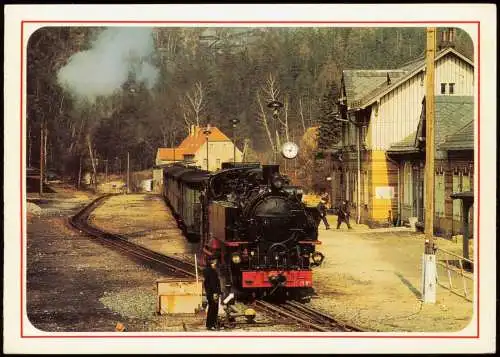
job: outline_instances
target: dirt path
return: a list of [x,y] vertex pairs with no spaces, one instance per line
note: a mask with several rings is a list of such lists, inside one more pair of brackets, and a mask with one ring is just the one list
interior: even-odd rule
[[[350,231],[344,228],[340,230],[328,230],[320,229],[320,239],[323,243],[318,249],[327,256],[323,265],[315,270],[315,285],[319,298],[313,299],[312,304],[323,309],[344,320],[366,328],[382,331],[458,331],[466,327],[471,320],[473,304],[438,286],[436,304],[423,304],[420,300],[421,268],[421,259],[423,248],[423,235],[410,232],[370,232],[359,226]],[[460,249],[458,244],[439,239],[438,246],[451,250]],[[335,217],[330,217],[330,222],[335,221]]]

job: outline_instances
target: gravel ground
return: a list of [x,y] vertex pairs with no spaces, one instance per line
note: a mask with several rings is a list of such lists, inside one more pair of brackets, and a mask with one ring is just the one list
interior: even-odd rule
[[[128,332],[205,332],[205,316],[201,314],[156,315],[156,280],[168,278],[102,245],[97,241],[72,229],[67,222],[68,218],[93,198],[90,194],[72,194],[69,188],[60,193],[45,195],[43,200],[33,197],[28,198],[37,202],[38,208],[31,206],[27,228],[27,305],[28,317],[35,328],[49,332],[105,332],[114,331],[117,323],[122,323]],[[126,234],[134,241],[163,252],[192,258],[193,246],[184,239],[161,198],[153,195],[126,195],[111,198],[94,216],[94,224],[100,223],[110,230]],[[240,332],[279,331],[299,331],[300,325],[274,324],[269,317],[258,315],[255,325],[239,324],[235,330]],[[124,201],[129,202],[123,206]]]
[[[27,294],[28,316],[35,327],[45,331],[113,331],[118,321],[126,326],[127,331],[146,332],[203,332],[205,316],[192,314],[156,316],[156,280],[165,277],[102,245],[93,239],[72,230],[67,223],[67,218],[91,199],[92,195],[76,193],[72,195],[70,189],[39,201],[29,208],[27,250]],[[337,317],[342,321],[378,331],[459,331],[470,323],[473,305],[439,287],[436,304],[421,304],[419,298],[420,262],[423,236],[409,232],[371,231],[361,226],[354,225],[354,231],[343,229],[326,231],[320,226],[320,238],[324,243],[318,247],[327,257],[322,266],[315,269],[314,277],[317,296],[311,300],[311,305]],[[113,197],[91,215],[93,223],[101,228],[126,235],[130,240],[162,253],[192,258],[195,247],[183,237],[161,197],[149,194],[141,195],[122,195]],[[275,324],[270,317],[257,314],[256,325],[237,325],[236,332],[281,332],[300,331],[300,327],[294,324]],[[458,252],[460,244],[438,239],[439,247]],[[335,226],[335,217],[330,216],[330,223]]]

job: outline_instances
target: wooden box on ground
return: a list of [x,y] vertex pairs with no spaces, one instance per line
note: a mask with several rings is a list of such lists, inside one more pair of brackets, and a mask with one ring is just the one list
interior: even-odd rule
[[202,304],[202,285],[201,281],[197,284],[195,280],[184,280],[179,279],[175,280],[161,280],[157,281],[157,312],[161,314],[193,313]]

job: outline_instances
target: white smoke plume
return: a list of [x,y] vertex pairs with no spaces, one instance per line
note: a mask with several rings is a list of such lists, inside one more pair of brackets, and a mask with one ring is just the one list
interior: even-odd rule
[[57,76],[58,83],[66,90],[81,100],[86,100],[93,103],[98,96],[109,96],[122,89],[121,86],[129,79],[129,73],[133,74],[137,82],[142,82],[149,89],[153,88],[158,78],[159,70],[148,62],[154,51],[154,44],[151,28],[135,27],[109,27],[102,31],[92,45],[90,50],[80,52],[71,56],[66,66],[60,69]]

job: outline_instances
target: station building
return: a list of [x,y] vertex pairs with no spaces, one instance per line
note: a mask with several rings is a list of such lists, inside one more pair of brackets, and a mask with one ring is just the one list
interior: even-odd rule
[[[413,217],[419,221],[423,221],[423,167],[425,160],[425,146],[419,144],[425,113],[422,109],[425,95],[425,58],[421,58],[399,69],[381,70],[344,70],[342,75],[336,120],[342,120],[342,140],[331,149],[332,169],[331,181],[334,202],[345,199],[351,202],[352,217],[372,227],[401,224]],[[459,201],[453,203],[449,196],[452,191],[472,189],[474,162],[473,130],[476,116],[474,91],[474,63],[450,46],[436,53],[435,62],[436,125],[436,147],[440,151],[436,159],[436,207],[435,230],[445,233],[455,233],[459,228]],[[465,141],[457,142],[457,138],[468,137]]]

